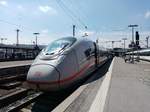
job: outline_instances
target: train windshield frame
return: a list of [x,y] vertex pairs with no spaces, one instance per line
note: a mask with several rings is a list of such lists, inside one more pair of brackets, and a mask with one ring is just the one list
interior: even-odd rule
[[51,55],[56,54],[60,52],[69,47],[70,47],[75,43],[76,39],[77,38],[61,38],[63,39],[59,39],[52,42],[44,49],[44,51],[47,55]]

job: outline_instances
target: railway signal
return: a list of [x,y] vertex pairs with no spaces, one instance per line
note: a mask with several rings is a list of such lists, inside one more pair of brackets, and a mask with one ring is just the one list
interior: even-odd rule
[[124,42],[124,54],[125,52],[125,45],[126,47],[125,40],[126,42],[127,38],[122,38],[122,39]]
[[137,30],[136,33],[136,46],[139,46],[139,34]]

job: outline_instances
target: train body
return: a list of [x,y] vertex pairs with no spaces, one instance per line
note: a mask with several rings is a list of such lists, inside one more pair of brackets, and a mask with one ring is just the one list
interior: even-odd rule
[[141,56],[150,56],[150,49],[148,48],[149,49],[144,49],[138,50],[131,52],[133,51],[126,53],[126,55],[130,55]]
[[139,60],[140,59],[141,60],[150,61],[150,49],[148,48],[144,49],[134,51],[128,52],[127,51],[126,55],[133,56],[134,56],[134,58]]
[[30,68],[27,75],[27,80],[29,87],[33,89],[37,89],[45,91],[55,91],[67,88],[76,83],[87,76],[92,72],[99,66],[104,63],[105,63],[108,58],[108,56],[106,56],[107,52],[99,49],[98,45],[94,42],[90,40],[84,38],[66,37],[67,38],[62,38],[55,41],[51,43],[45,48],[44,48],[36,58]]

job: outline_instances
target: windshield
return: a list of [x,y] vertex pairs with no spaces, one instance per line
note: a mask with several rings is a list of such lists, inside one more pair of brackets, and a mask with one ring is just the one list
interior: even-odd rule
[[69,47],[77,40],[74,38],[61,38],[63,39],[56,40],[48,45],[44,51],[44,53],[45,51],[47,55],[50,55],[55,54],[59,52],[67,47]]

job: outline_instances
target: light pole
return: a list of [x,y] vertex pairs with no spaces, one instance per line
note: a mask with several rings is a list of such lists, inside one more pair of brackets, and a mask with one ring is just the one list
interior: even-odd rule
[[17,40],[16,45],[17,47],[19,44],[19,31],[21,30],[17,29],[16,31],[17,33],[17,37],[16,42]]
[[114,46],[115,41],[112,41],[112,48],[113,50]]
[[132,28],[132,41],[134,45],[134,28],[139,26],[137,25],[129,25],[127,26]]
[[150,36],[148,36],[147,38],[146,36],[147,48],[150,47],[148,46],[149,42],[149,40]]
[[37,35],[41,34],[39,33],[35,32],[37,33],[32,33],[34,34],[36,38],[35,39],[35,45],[37,46],[38,45],[37,40]]
[[132,40],[131,44],[132,48],[132,63],[134,63],[134,54],[133,56],[134,50],[134,45],[135,47],[134,38],[134,28],[139,26],[137,25],[129,25],[127,26],[132,28]]
[[122,39],[124,42],[124,54],[125,52],[125,45],[126,47],[125,40],[126,42],[127,38],[122,38]]

